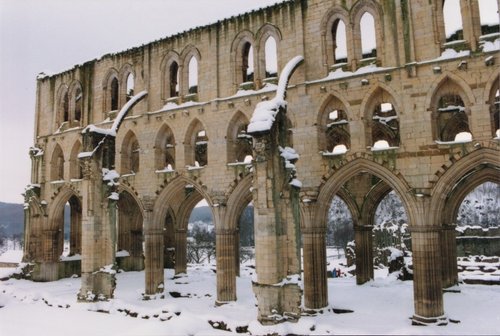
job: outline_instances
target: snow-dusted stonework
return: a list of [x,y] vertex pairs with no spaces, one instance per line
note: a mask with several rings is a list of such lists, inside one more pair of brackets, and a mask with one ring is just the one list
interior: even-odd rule
[[[245,206],[253,201],[257,242],[256,271],[253,288],[258,300],[260,322],[269,323],[299,319],[302,312],[328,306],[325,249],[326,214],[335,195],[346,201],[355,223],[357,282],[361,284],[373,278],[371,236],[374,213],[381,199],[393,189],[400,197],[405,208],[412,237],[414,277],[414,323],[447,323],[442,289],[457,283],[455,221],[460,203],[468,192],[485,181],[500,183],[499,95],[499,33],[481,34],[478,0],[472,0],[462,7],[463,40],[446,41],[441,1],[290,0],[258,10],[78,65],[62,74],[38,76],[35,139],[31,150],[32,178],[25,194],[26,220],[24,261],[35,262],[33,280],[49,281],[81,272],[80,300],[104,300],[113,296],[116,267],[126,270],[145,270],[144,296],[161,299],[170,286],[164,277],[163,267],[175,267],[176,274],[186,272],[187,221],[194,206],[204,198],[211,207],[216,230],[217,304],[237,300],[236,279],[238,273],[238,220]],[[367,13],[373,17],[377,48],[368,53],[362,50],[360,19]],[[66,203],[71,207],[70,257],[61,258],[64,235],[63,214]],[[266,65],[265,44],[270,37],[276,41],[278,72]],[[347,55],[336,55],[336,30],[341,20],[346,27]],[[198,82],[190,84],[188,63],[194,58],[198,64]]]

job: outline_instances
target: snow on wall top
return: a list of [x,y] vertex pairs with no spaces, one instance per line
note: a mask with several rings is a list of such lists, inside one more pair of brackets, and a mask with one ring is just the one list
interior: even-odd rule
[[255,109],[247,129],[247,133],[252,133],[265,132],[270,130],[274,122],[276,115],[281,107],[286,107],[286,91],[289,80],[291,76],[296,69],[304,60],[303,56],[296,56],[288,62],[282,71],[279,80],[275,97],[271,100],[258,103]]

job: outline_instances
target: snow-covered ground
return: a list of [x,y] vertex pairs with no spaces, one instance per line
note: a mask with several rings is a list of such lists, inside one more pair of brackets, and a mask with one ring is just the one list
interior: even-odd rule
[[[10,279],[0,283],[0,335],[171,335],[227,335],[247,330],[247,334],[259,335],[271,333],[286,334],[446,334],[500,334],[500,286],[459,285],[460,293],[444,293],[446,316],[460,323],[450,323],[446,326],[432,326],[424,327],[412,326],[410,318],[414,314],[412,281],[398,281],[385,270],[376,271],[375,280],[361,286],[356,286],[354,277],[348,276],[328,280],[330,306],[326,308],[316,316],[303,316],[298,323],[285,323],[273,326],[262,326],[256,319],[257,313],[256,300],[251,289],[252,263],[242,265],[241,276],[237,280],[237,291],[238,301],[219,306],[215,306],[216,290],[215,265],[189,265],[187,275],[174,278],[173,270],[165,270],[166,286],[165,298],[146,301],[141,299],[144,288],[144,272],[117,273],[117,286],[114,299],[108,302],[92,303],[76,303],[76,295],[80,287],[80,278],[69,278],[47,283],[35,283],[30,281]],[[337,259],[337,250],[328,250],[329,269],[340,268],[345,275],[344,259]],[[335,314],[332,308],[352,310],[352,313]],[[231,333],[213,328],[224,323]]]

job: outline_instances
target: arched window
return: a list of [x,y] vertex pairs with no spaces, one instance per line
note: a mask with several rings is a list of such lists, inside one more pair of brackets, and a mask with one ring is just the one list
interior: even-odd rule
[[335,154],[340,154],[346,152],[350,147],[350,138],[347,115],[344,110],[338,109],[334,109],[328,113],[328,117],[326,127],[326,152],[330,151]]
[[70,179],[82,179],[83,177],[82,169],[79,163],[78,154],[82,151],[82,147],[80,142],[79,141],[75,143],[71,152],[70,159]]
[[446,39],[446,43],[447,42],[455,41],[464,39],[463,32],[462,16],[460,6],[460,0],[443,0],[443,16]]
[[377,57],[377,52],[375,22],[373,17],[370,13],[366,12],[362,15],[360,22],[361,36],[362,58],[364,59],[369,58],[373,58]]
[[346,33],[346,29],[345,25],[343,21],[339,19],[337,19],[332,26],[333,51],[334,55],[334,60],[336,64],[341,63],[347,63],[347,52]]
[[111,111],[114,111],[118,109],[119,101],[119,84],[118,80],[115,76],[111,81],[110,88],[110,105]]
[[197,59],[193,56],[190,60],[188,65],[189,69],[188,68],[189,75],[188,80],[189,90],[189,94],[193,94],[198,92],[198,63]]
[[83,102],[82,91],[80,87],[77,87],[74,92],[74,121],[81,121],[82,113],[82,106]]
[[397,113],[392,103],[388,101],[382,100],[382,102],[377,104],[374,108],[371,126],[372,138],[372,148],[381,149],[391,147],[398,147],[400,143],[399,124]]
[[277,53],[277,47],[275,37],[269,36],[265,43],[265,77],[270,78],[277,77],[278,72]]
[[470,134],[470,131],[464,103],[460,95],[454,94],[447,94],[440,97],[437,108],[437,121],[436,119],[437,140],[444,141],[455,141],[458,134],[466,132]]
[[319,149],[325,154],[344,154],[351,146],[348,117],[343,104],[336,98],[332,98],[324,108],[322,113],[320,115],[320,119],[318,123],[321,127],[319,130]]
[[226,137],[227,141],[227,163],[240,162],[247,162],[251,160],[252,152],[253,138],[247,132],[248,120],[244,114],[238,111],[235,115],[230,121]]
[[195,166],[204,166],[208,164],[207,145],[208,147],[208,138],[205,130],[204,129],[197,132],[195,142]]
[[481,35],[486,35],[496,33],[498,33],[500,29],[498,13],[499,13],[498,3],[495,1],[479,0],[478,2],[480,14],[481,30]]
[[53,152],[50,166],[51,168],[50,180],[55,181],[64,180],[64,162],[65,164],[63,152],[60,146],[56,145]]
[[63,112],[63,122],[68,122],[69,120],[69,95],[67,91],[64,93],[62,106]]
[[495,93],[493,98],[492,99],[493,103],[492,101],[491,108],[490,106],[492,117],[491,115],[492,126],[493,136],[497,138],[500,138],[500,92],[498,88],[499,79],[498,81],[497,79],[497,88]]
[[179,68],[178,63],[174,61],[170,66],[168,71],[169,95],[171,97],[175,97],[179,96]]
[[175,139],[172,130],[167,125],[163,125],[158,134],[155,143],[155,152],[156,170],[171,170],[175,169]]
[[125,137],[123,142],[121,154],[121,173],[124,174],[135,173],[139,172],[140,166],[140,150],[139,143],[135,135],[131,130]]
[[246,42],[243,46],[242,55],[242,82],[252,82],[254,79],[254,56],[253,47],[251,43],[250,42]]
[[134,79],[134,75],[131,73],[129,73],[127,77],[126,86],[126,101],[129,101],[134,95],[134,84],[135,86]]

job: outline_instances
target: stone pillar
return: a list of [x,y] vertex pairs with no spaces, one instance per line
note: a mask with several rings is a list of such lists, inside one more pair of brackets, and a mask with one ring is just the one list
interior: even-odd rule
[[315,228],[311,229],[306,229],[302,230],[303,257],[304,263],[304,302],[306,308],[315,309],[321,308],[328,305],[327,275],[326,264],[326,252],[325,229]]
[[441,269],[442,265],[440,241],[440,228],[436,226],[420,226],[411,228],[412,241],[413,263],[414,289],[414,301],[415,313],[413,317],[413,324],[421,325],[432,324],[447,324],[446,316],[444,316]]
[[175,274],[186,273],[187,271],[187,229],[176,229],[175,232]]
[[154,199],[149,197],[144,197],[143,201],[144,209],[143,225],[145,234],[145,295],[155,295],[164,291],[164,245],[163,222],[154,223],[153,218]]
[[117,210],[115,188],[117,184],[117,180],[103,182],[102,169],[104,161],[107,167],[114,167],[114,138],[104,138],[99,134],[89,132],[84,134],[84,150],[93,154],[81,158],[81,164],[83,168],[82,193],[82,260],[81,264],[82,284],[77,299],[84,301],[106,300],[113,297],[115,286],[115,270],[116,230]]
[[447,288],[458,284],[457,261],[457,251],[455,225],[443,225],[440,234],[440,240],[442,260],[442,274],[443,288]]
[[356,263],[356,281],[358,285],[364,284],[374,278],[373,263],[373,245],[372,226],[357,225],[354,227],[355,233],[355,241]]
[[234,250],[235,248],[235,237],[234,230],[230,229],[217,229],[216,234],[216,249],[217,271],[217,302],[221,303],[231,301],[236,301],[236,270]]
[[313,309],[323,308],[328,305],[327,275],[326,264],[326,223],[316,223],[317,206],[316,202],[308,198],[306,202],[302,202],[301,206],[302,220],[303,218],[302,229],[303,264],[304,282],[304,303],[306,308]]
[[240,247],[241,249],[240,242],[240,233],[238,229],[234,230],[234,254],[235,272],[236,276],[239,277],[240,275]]

